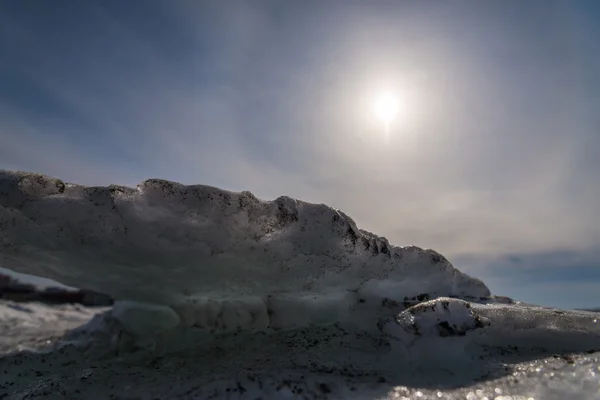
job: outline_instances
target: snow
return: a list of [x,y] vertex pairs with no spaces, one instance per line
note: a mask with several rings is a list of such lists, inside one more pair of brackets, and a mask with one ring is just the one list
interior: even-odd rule
[[[346,329],[336,324],[285,330],[208,334],[205,329],[196,328],[170,333],[171,349],[153,348],[151,353],[129,346],[121,339],[116,350],[110,343],[121,328],[113,310],[99,313],[83,308],[32,304],[24,308],[12,308],[13,303],[1,302],[0,327],[10,327],[10,333],[3,331],[3,340],[14,341],[12,350],[22,350],[18,343],[28,340],[26,347],[34,351],[7,352],[0,359],[0,394],[12,399],[72,398],[95,399],[113,398],[252,399],[259,397],[267,399],[303,398],[310,399],[512,399],[600,399],[600,353],[591,351],[600,349],[600,330],[594,313],[557,311],[520,305],[467,303],[456,299],[437,299],[404,312],[414,316],[424,333],[408,330],[414,340],[406,343],[404,350],[389,336]],[[440,319],[465,328],[465,335],[440,335],[434,328]],[[523,314],[533,313],[546,324],[540,328],[523,320]],[[478,327],[472,324],[476,316],[489,319],[491,323]],[[547,335],[546,329],[552,325],[558,336]],[[73,330],[77,324],[90,319],[89,323]],[[95,346],[83,340],[86,336],[94,340]],[[535,343],[519,331],[528,331]],[[28,332],[27,336],[16,336],[14,332]],[[562,334],[569,340],[555,340]],[[73,329],[61,338],[60,332]],[[433,304],[437,310],[427,311]]]
[[206,398],[407,399],[527,399],[600,398],[600,324],[597,312],[557,310],[524,304],[492,295],[483,283],[456,270],[444,257],[432,250],[390,245],[386,239],[360,229],[341,211],[284,197],[271,201],[261,201],[248,192],[234,193],[206,186],[187,186],[159,180],[145,181],[135,189],[115,186],[88,188],[41,175],[0,171],[0,264],[9,269],[112,295],[118,300],[111,309],[0,302],[0,398],[141,398],[202,399]]
[[32,275],[15,272],[11,270],[4,268],[0,267],[0,275],[5,275],[24,284],[31,284],[39,289],[52,288],[61,288],[69,290],[74,290],[75,288],[65,286],[53,280],[37,277]]

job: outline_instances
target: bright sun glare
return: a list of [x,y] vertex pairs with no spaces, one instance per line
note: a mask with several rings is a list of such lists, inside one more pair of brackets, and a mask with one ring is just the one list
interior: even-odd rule
[[388,127],[389,127],[392,122],[395,118],[398,113],[399,109],[399,102],[397,97],[391,92],[384,92],[379,95],[375,100],[374,105],[374,109],[375,113],[380,120]]

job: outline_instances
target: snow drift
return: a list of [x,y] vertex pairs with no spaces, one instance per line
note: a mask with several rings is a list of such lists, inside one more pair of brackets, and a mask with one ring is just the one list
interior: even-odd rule
[[[67,285],[98,291],[119,299],[173,306],[191,324],[203,322],[210,326],[233,325],[289,325],[281,311],[289,302],[315,308],[319,303],[328,304],[342,314],[357,305],[360,299],[376,297],[398,301],[425,293],[431,298],[439,296],[481,297],[490,295],[488,288],[481,282],[458,271],[441,255],[432,250],[391,245],[386,239],[359,229],[353,220],[342,212],[327,206],[308,203],[286,197],[270,201],[259,200],[249,192],[235,193],[202,185],[188,186],[155,179],[142,182],[136,189],[119,186],[85,187],[38,174],[2,171],[0,178],[0,265],[16,271],[53,279]],[[196,317],[185,311],[189,306],[197,310]],[[279,314],[272,323],[267,316]]]

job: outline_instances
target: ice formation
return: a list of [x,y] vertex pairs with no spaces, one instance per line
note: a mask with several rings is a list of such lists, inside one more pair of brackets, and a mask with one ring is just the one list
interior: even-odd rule
[[[492,296],[485,284],[456,270],[444,257],[432,250],[390,245],[386,239],[362,230],[342,211],[285,197],[270,201],[261,201],[248,192],[234,193],[206,186],[187,186],[160,180],[145,181],[135,189],[118,186],[83,187],[38,174],[0,171],[0,265],[15,271],[50,278],[67,285],[105,293],[118,300],[111,308],[92,310],[78,306],[46,306],[0,300],[0,372],[0,382],[0,398],[47,398],[50,393],[60,393],[61,398],[303,398],[308,399],[349,398],[462,398],[594,398],[599,392],[600,319],[597,313],[578,311],[568,312],[518,303],[508,298]],[[50,349],[41,353],[8,353],[20,349],[12,339],[17,338],[30,349]],[[572,356],[572,352],[591,354]]]
[[202,185],[188,186],[155,179],[142,182],[136,189],[119,186],[85,187],[38,174],[2,171],[0,178],[0,265],[16,271],[54,279],[64,284],[98,291],[120,299],[170,306],[178,312],[186,324],[225,329],[236,328],[293,327],[311,323],[332,322],[365,308],[360,301],[371,304],[384,298],[396,302],[425,293],[429,296],[489,296],[490,292],[482,282],[458,271],[443,256],[432,250],[390,245],[386,239],[359,229],[351,218],[340,211],[324,205],[312,204],[286,197],[270,201],[259,200],[249,192],[235,193]]
[[489,320],[479,315],[472,308],[471,304],[463,300],[442,297],[437,299],[421,303],[409,308],[397,315],[392,319],[382,323],[382,329],[389,332],[393,336],[397,335],[401,331],[405,334],[420,336],[435,336],[439,337],[454,336],[464,336],[469,331],[489,325]]

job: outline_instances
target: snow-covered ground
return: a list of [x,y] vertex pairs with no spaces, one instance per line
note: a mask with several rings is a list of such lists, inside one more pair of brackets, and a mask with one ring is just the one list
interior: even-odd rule
[[164,399],[223,398],[497,399],[600,399],[600,319],[595,312],[557,310],[527,305],[491,295],[483,283],[456,270],[445,258],[432,250],[392,246],[386,239],[358,229],[353,220],[338,210],[283,197],[267,203],[247,193],[233,193],[204,186],[187,186],[151,179],[132,189],[121,187],[87,188],[40,175],[0,171],[0,265],[15,271],[56,280],[67,285],[104,292],[119,300],[112,309],[90,308],[74,305],[52,306],[30,303],[0,302],[0,398]]
[[[0,394],[12,399],[159,399],[237,398],[241,399],[274,398],[439,399],[600,399],[600,353],[589,351],[598,345],[598,329],[591,330],[597,323],[590,314],[573,312],[557,315],[555,310],[531,310],[515,305],[472,305],[479,318],[489,319],[489,325],[464,331],[464,336],[441,335],[434,327],[439,316],[449,325],[475,326],[460,301],[448,300],[450,306],[446,311],[441,301],[434,304],[443,311],[415,310],[414,328],[405,316],[399,316],[401,334],[388,335],[348,329],[336,324],[257,333],[245,332],[213,335],[202,329],[174,333],[163,338],[172,348],[174,339],[180,342],[181,349],[147,348],[135,352],[124,342],[117,346],[114,342],[120,333],[118,323],[102,310],[93,311],[82,307],[27,305],[0,302],[0,324],[3,356],[0,360]],[[95,314],[96,318],[86,326],[64,334]],[[536,314],[532,322],[523,314]],[[43,350],[13,352],[27,348]]]

